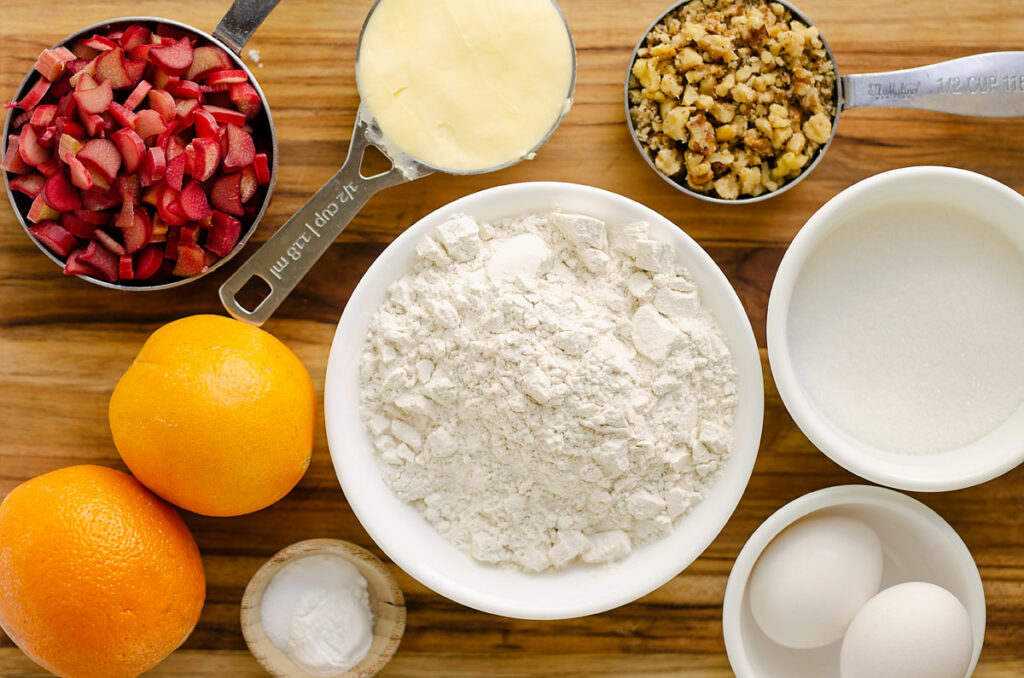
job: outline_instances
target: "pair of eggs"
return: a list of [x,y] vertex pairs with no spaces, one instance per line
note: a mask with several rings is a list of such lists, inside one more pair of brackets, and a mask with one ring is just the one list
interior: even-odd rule
[[840,675],[844,678],[965,678],[974,648],[970,617],[962,603],[948,591],[931,583],[913,582],[898,584],[879,592],[883,574],[883,549],[877,534],[865,523],[845,516],[817,515],[802,519],[778,535],[759,557],[748,584],[751,613],[764,634],[782,646],[801,650],[822,647],[843,640],[840,652]]

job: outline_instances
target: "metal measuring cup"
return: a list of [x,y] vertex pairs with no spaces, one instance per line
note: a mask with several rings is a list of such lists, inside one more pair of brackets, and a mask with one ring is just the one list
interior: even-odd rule
[[[471,175],[492,172],[514,165],[534,154],[551,136],[569,110],[575,86],[577,61],[574,42],[565,17],[556,3],[552,0],[566,31],[572,56],[572,71],[565,106],[549,130],[527,154],[494,167],[468,171],[458,171],[431,165],[403,153],[392,145],[388,145],[366,102],[360,103],[346,159],[336,174],[329,180],[220,287],[220,298],[226,310],[235,318],[258,326],[266,322],[278,307],[375,193],[383,189],[437,172],[455,175]],[[367,177],[360,172],[364,151],[372,144],[392,162],[389,170]],[[262,297],[256,307],[246,308],[238,299],[239,292],[258,279],[264,288],[257,296]],[[357,46],[356,70],[358,91],[359,55],[368,22],[382,0],[377,0],[364,20]]]
[[[78,277],[103,287],[131,291],[150,291],[172,288],[194,281],[218,269],[242,249],[256,228],[267,208],[276,182],[278,165],[278,150],[276,132],[267,100],[254,75],[239,56],[242,49],[254,32],[277,5],[280,0],[235,0],[211,34],[206,33],[188,24],[164,18],[147,16],[121,17],[93,24],[68,35],[53,47],[69,45],[99,32],[126,27],[132,24],[161,24],[173,27],[206,44],[211,44],[224,50],[236,68],[244,71],[258,94],[262,105],[262,112],[249,123],[253,128],[253,138],[259,150],[266,149],[270,163],[270,181],[264,186],[260,186],[259,208],[231,252],[214,263],[204,272],[194,276],[156,284],[139,284],[128,281],[112,283],[84,275]],[[31,235],[26,217],[32,200],[11,190],[6,172],[0,172],[4,177],[4,183],[14,211],[26,233],[45,255],[63,268],[64,262]],[[34,69],[25,76],[13,100],[20,100],[38,79],[38,73]],[[0,139],[6,144],[11,123],[16,116],[8,113]]]
[[[669,15],[693,0],[682,0],[661,14],[647,29],[633,51],[628,67],[624,91],[626,118],[634,143],[649,166],[665,181],[681,192],[704,201],[733,205],[760,202],[784,193],[804,179],[821,161],[836,135],[840,115],[844,110],[859,108],[905,108],[979,117],[1024,117],[1024,51],[982,53],[920,67],[888,72],[840,76],[833,51],[823,35],[818,34],[836,73],[831,135],[800,173],[775,190],[756,196],[728,200],[694,190],[662,173],[639,141],[630,115],[629,84],[632,66],[649,33]],[[795,19],[810,27],[815,25],[804,13],[786,0],[771,0],[786,7]]]

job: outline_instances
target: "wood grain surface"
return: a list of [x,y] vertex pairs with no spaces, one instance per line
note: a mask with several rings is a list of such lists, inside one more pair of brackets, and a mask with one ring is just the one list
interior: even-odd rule
[[[560,180],[594,185],[632,197],[667,216],[706,247],[737,288],[763,349],[766,305],[772,279],[787,244],[806,219],[832,195],[862,178],[893,168],[922,164],[950,165],[981,172],[1024,192],[1024,120],[969,119],[923,112],[858,110],[843,115],[832,149],[811,178],[775,200],[743,208],[711,205],[680,195],[652,174],[633,147],[623,118],[622,91],[630,51],[667,0],[561,0],[578,48],[579,72],[575,103],[563,124],[534,160],[494,174],[463,178],[435,175],[376,196],[265,327],[298,352],[322,390],[330,339],[351,290],[381,249],[414,220],[462,195],[491,186],[529,180]],[[730,676],[720,622],[722,597],[732,561],[753,530],[778,507],[812,489],[858,481],[813,448],[784,410],[763,360],[767,395],[762,447],[752,480],[732,520],[701,558],[669,583],[635,603],[601,615],[560,622],[519,621],[478,613],[436,595],[392,565],[408,603],[408,632],[384,676]],[[30,242],[6,206],[0,216],[0,497],[32,475],[84,461],[123,468],[112,444],[105,414],[110,391],[149,333],[162,324],[187,314],[221,311],[215,292],[234,265],[195,284],[159,293],[127,294],[67,278]],[[279,136],[281,169],[274,200],[244,258],[333,173],[344,158],[357,102],[353,68],[357,35],[371,0],[284,0],[250,41],[261,62],[252,66],[271,104]],[[299,486],[278,504],[255,514],[227,520],[185,514],[202,551],[208,579],[208,600],[196,630],[181,648],[150,675],[240,677],[264,675],[246,650],[239,626],[239,603],[247,580],[270,555],[293,541],[332,536],[360,543],[384,558],[347,507],[331,465],[321,420],[311,467]],[[1024,49],[1024,17],[1018,0],[862,0],[851,2],[804,0],[800,5],[831,43],[842,74],[910,67],[977,52]],[[955,526],[977,559],[988,600],[988,627],[977,678],[1024,677],[1024,466],[982,486],[957,492],[917,496]],[[170,17],[210,31],[227,8],[227,0],[84,0],[46,3],[0,0],[0,97],[10,97],[39,52],[79,27],[102,19],[135,14]],[[0,634],[0,677],[46,675]]]

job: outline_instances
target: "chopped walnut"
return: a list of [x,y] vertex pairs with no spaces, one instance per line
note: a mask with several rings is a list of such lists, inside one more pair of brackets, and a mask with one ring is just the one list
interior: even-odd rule
[[650,31],[632,67],[629,89],[630,120],[636,136],[660,171],[692,189],[729,200],[760,195],[777,189],[800,174],[830,137],[836,110],[836,70],[816,29],[795,19],[783,5],[759,0],[692,0],[670,13]]

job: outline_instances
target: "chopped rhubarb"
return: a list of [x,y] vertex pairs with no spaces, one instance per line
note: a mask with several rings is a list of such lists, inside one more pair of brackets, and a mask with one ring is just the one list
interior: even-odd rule
[[118,278],[121,280],[133,280],[133,260],[131,255],[123,255],[119,257]]
[[184,215],[179,214],[178,201],[179,192],[165,185],[160,193],[157,202],[157,210],[158,214],[163,221],[170,226],[179,226],[187,222]]
[[220,163],[221,157],[221,148],[219,143],[213,139],[195,138],[186,148],[186,153],[188,160],[188,168],[192,176],[199,181],[203,182],[211,178],[215,173]]
[[134,279],[139,280],[144,280],[148,279],[154,275],[160,267],[163,262],[163,250],[160,245],[152,244],[146,247],[134,255]]
[[195,111],[199,109],[200,104],[198,99],[191,99],[185,98],[177,102],[175,109],[175,114],[177,119],[182,122],[185,127],[190,127],[193,123],[194,115]]
[[82,147],[82,143],[76,138],[66,133],[62,133],[59,140],[57,153],[58,159],[65,161],[68,155],[75,156]]
[[159,89],[151,89],[148,95],[149,104],[150,108],[158,112],[166,122],[172,122],[175,118],[175,100],[167,91]]
[[137,120],[137,114],[130,109],[116,102],[111,102],[109,106],[108,110],[113,119],[120,127],[134,130]]
[[142,139],[147,140],[163,133],[169,128],[162,115],[153,109],[138,110],[135,131]]
[[43,175],[37,172],[25,173],[9,179],[9,185],[12,190],[20,192],[31,198],[35,198],[40,194],[46,179]]
[[198,84],[189,80],[180,80],[173,84],[173,88],[168,90],[173,96],[179,99],[186,98],[196,99],[201,102],[204,99],[202,90]]
[[146,147],[141,137],[134,131],[130,129],[124,128],[113,133],[111,139],[116,145],[122,157],[125,171],[130,172],[135,172],[138,168],[141,161],[146,152]]
[[152,84],[144,80],[143,79],[135,88],[126,100],[124,106],[133,111],[146,97],[148,93],[152,88]]
[[76,237],[84,239],[91,239],[98,226],[97,224],[90,223],[77,217],[78,210],[74,213],[62,213],[59,220],[60,224],[69,232]]
[[86,192],[94,187],[94,183],[91,172],[85,166],[75,155],[69,153],[63,157],[69,168],[71,181],[74,186]]
[[150,237],[150,242],[164,242],[167,240],[169,229],[168,225],[158,215],[152,218],[152,234]]
[[82,246],[70,253],[65,264],[64,275],[79,275],[99,278],[103,277],[102,273],[92,266],[81,261],[81,257],[84,253],[87,247]]
[[246,119],[250,120],[256,117],[262,109],[262,103],[258,93],[254,87],[246,81],[241,83],[233,84],[230,90],[230,100],[239,111],[244,114]]
[[60,212],[54,209],[47,204],[42,191],[33,201],[27,214],[27,218],[30,222],[35,223],[48,220],[57,220],[60,216]]
[[178,77],[170,74],[158,68],[154,67],[152,70],[150,79],[154,88],[167,90],[173,88],[179,79]]
[[56,172],[60,170],[60,164],[56,159],[51,157],[36,167],[47,178],[51,176]]
[[136,209],[134,212],[132,223],[122,230],[124,236],[125,250],[129,253],[133,253],[141,249],[147,244],[152,241],[153,231],[152,223],[144,209]]
[[166,172],[166,162],[164,153],[162,149],[158,147],[150,147],[143,158],[139,168],[140,182],[142,186],[149,186],[161,180],[164,176]]
[[196,225],[184,225],[180,227],[178,234],[178,239],[179,243],[185,243],[198,244],[200,235],[200,228]]
[[220,123],[228,123],[236,125],[240,127],[246,124],[246,120],[245,115],[237,111],[230,109],[213,105],[207,104],[203,107]]
[[[74,210],[74,215],[80,219],[94,225],[105,225],[111,222],[111,214],[104,211],[96,211],[86,208]],[[88,203],[83,193],[83,203]]]
[[149,62],[149,51],[157,45],[147,43],[145,44],[135,46],[125,51],[130,60],[142,62],[148,64]]
[[56,104],[48,104],[44,105],[37,105],[30,115],[29,123],[37,128],[47,127],[52,124],[56,116],[57,108]]
[[98,115],[79,112],[79,116],[89,136],[96,137],[102,135],[105,131],[105,126],[103,118]]
[[137,174],[129,174],[131,175],[122,174],[115,180],[114,189],[121,198],[125,201],[131,201],[135,204],[139,204],[141,197],[141,187],[140,180]]
[[132,24],[124,30],[124,32],[118,42],[126,52],[137,46],[145,45],[150,43],[151,30],[139,24]]
[[162,147],[163,147],[167,161],[169,162],[176,157],[185,153],[186,145],[183,139],[180,136],[174,135],[168,137],[165,141]]
[[91,190],[82,192],[82,199],[83,205],[87,210],[94,211],[100,211],[109,209],[120,204],[121,200],[107,193],[96,190]]
[[183,151],[174,156],[171,160],[167,162],[167,166],[165,178],[168,185],[178,191],[182,190],[184,177],[187,163],[187,156]]
[[99,172],[108,184],[114,181],[122,162],[122,157],[115,143],[107,139],[93,139],[85,143],[77,155],[78,159],[91,168]]
[[92,49],[102,52],[117,48],[117,43],[107,37],[99,35],[93,35],[92,37],[82,40],[81,44]]
[[81,262],[89,265],[95,269],[101,278],[109,282],[115,282],[117,279],[117,256],[107,248],[99,244],[98,239],[93,239],[88,242],[84,251],[79,258]]
[[39,138],[34,128],[30,125],[24,125],[19,136],[18,151],[22,159],[28,164],[32,166],[37,167],[51,158],[50,152],[39,143]]
[[[67,62],[65,65],[66,71],[73,75],[86,68],[92,61],[91,59],[80,58]],[[68,83],[68,87],[70,87],[70,81],[65,81]],[[56,92],[54,92],[55,96]]]
[[40,54],[34,66],[35,70],[39,72],[43,77],[51,81],[57,80],[64,72],[66,67],[66,63],[76,59],[76,55],[66,48],[62,46],[51,49],[44,49]]
[[54,126],[57,133],[61,135],[66,134],[80,141],[84,140],[87,136],[85,129],[79,123],[64,117],[56,117]]
[[28,231],[49,249],[59,256],[65,257],[77,246],[78,242],[74,235],[54,221],[42,221],[28,228]]
[[213,211],[212,225],[208,233],[205,245],[206,249],[221,257],[225,256],[230,253],[239,240],[241,232],[241,221],[218,211]]
[[114,220],[114,225],[120,229],[125,229],[132,226],[134,219],[134,201],[129,197],[123,199],[121,209]]
[[141,61],[125,58],[123,62],[125,70],[130,80],[129,86],[135,86],[142,80],[146,72],[148,65],[147,61]]
[[219,210],[234,216],[244,216],[244,209],[241,201],[240,188],[241,174],[230,174],[221,177],[214,182],[210,190],[210,202]]
[[105,112],[108,108],[113,100],[113,93],[110,81],[104,81],[103,83],[90,89],[82,88],[83,89],[76,88],[75,95],[78,110],[91,114],[99,114]]
[[126,253],[124,246],[117,242],[111,234],[101,229],[97,229],[94,233],[94,237],[108,250],[114,254],[120,256]]
[[227,69],[212,72],[204,78],[204,83],[212,86],[216,85],[246,83],[248,78],[246,72],[242,70],[234,70]]
[[52,82],[44,77],[38,81],[20,101],[5,105],[9,108],[19,108],[26,111],[31,110],[38,104],[49,90]]
[[193,62],[184,77],[188,80],[196,81],[212,71],[228,69],[233,65],[231,60],[225,52],[218,47],[207,45],[194,48],[193,53]]
[[239,127],[233,124],[226,124],[226,150],[223,162],[225,168],[237,168],[251,165],[255,158],[255,145],[251,136]]
[[240,195],[242,203],[247,203],[255,194],[258,188],[258,182],[255,171],[251,166],[242,169],[240,183]]
[[166,72],[173,75],[180,75],[186,73],[192,65],[194,59],[191,41],[186,37],[169,44],[165,43],[150,50],[149,55],[150,61]]
[[219,139],[219,124],[210,112],[199,107],[194,113],[195,136],[210,139]]
[[97,56],[95,63],[95,73],[99,80],[109,81],[114,89],[120,89],[130,87],[136,84],[125,67],[123,50],[119,47],[115,47]]
[[70,211],[81,207],[81,196],[68,177],[65,172],[59,171],[49,177],[44,185],[42,195],[47,204],[58,212]]
[[177,246],[177,251],[176,264],[172,273],[177,276],[188,277],[198,275],[206,270],[205,253],[201,247],[193,243],[179,242]]
[[207,196],[201,184],[192,179],[182,190],[179,199],[179,205],[186,218],[192,221],[196,221],[202,219],[211,215],[212,213]]
[[0,161],[0,169],[16,174],[24,174],[31,171],[32,166],[25,162],[19,151],[20,141],[19,136],[14,135],[10,135],[2,161]]

